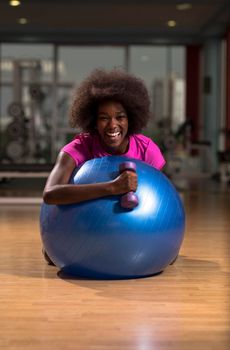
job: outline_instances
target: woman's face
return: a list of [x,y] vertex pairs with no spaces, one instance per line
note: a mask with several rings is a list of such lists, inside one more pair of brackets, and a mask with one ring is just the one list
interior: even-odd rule
[[103,147],[108,153],[117,154],[121,154],[126,152],[128,146],[129,140],[127,135],[128,131],[128,119],[127,114],[125,110],[122,105],[118,102],[112,101],[105,101],[100,103],[98,107],[97,122],[96,124],[98,133]]

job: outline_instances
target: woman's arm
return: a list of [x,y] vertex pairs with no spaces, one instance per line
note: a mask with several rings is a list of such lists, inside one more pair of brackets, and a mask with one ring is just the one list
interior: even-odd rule
[[98,198],[111,195],[118,195],[126,193],[130,191],[136,191],[137,187],[137,177],[136,173],[129,171],[125,171],[115,179],[108,182],[82,185],[68,184],[70,178],[76,165],[73,159],[67,154],[63,152],[60,152],[55,165],[49,176],[43,192],[43,199],[46,204],[70,204]]

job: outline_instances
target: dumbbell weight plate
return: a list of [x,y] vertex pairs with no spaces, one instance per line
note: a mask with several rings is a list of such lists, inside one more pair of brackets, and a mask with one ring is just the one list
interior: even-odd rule
[[24,130],[22,123],[18,121],[13,121],[7,126],[6,130],[7,136],[11,139],[18,140],[16,139],[23,138]]
[[15,117],[22,117],[24,116],[24,112],[22,104],[18,102],[12,102],[8,107],[8,112],[10,116]]
[[8,157],[13,160],[17,160],[21,158],[24,154],[24,148],[20,141],[12,141],[8,143],[6,147],[6,153],[7,157]]

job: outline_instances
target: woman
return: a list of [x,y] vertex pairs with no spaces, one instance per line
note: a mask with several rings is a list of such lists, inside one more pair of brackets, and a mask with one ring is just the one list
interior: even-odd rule
[[111,195],[120,195],[137,189],[137,175],[133,172],[129,171],[125,171],[112,181],[102,183],[75,185],[69,184],[69,180],[74,169],[90,159],[112,155],[120,155],[141,160],[160,170],[164,166],[165,161],[157,145],[150,139],[139,133],[147,124],[150,114],[149,108],[150,104],[148,93],[144,83],[138,78],[123,71],[115,69],[109,72],[102,70],[94,70],[89,77],[82,82],[76,92],[71,109],[71,126],[82,128],[82,133],[78,134],[73,141],[62,148],[59,154],[55,165],[47,181],[43,194],[44,202],[48,204],[69,204]]

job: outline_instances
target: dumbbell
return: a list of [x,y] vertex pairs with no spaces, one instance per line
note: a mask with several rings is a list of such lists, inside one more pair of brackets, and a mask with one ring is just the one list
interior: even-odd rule
[[[138,198],[134,192],[132,191],[130,191],[122,196],[121,199],[120,203],[123,208],[130,209],[135,208],[138,204]],[[128,161],[121,163],[119,166],[119,172],[120,174],[125,171],[131,171],[136,172],[136,164],[130,161]]]

